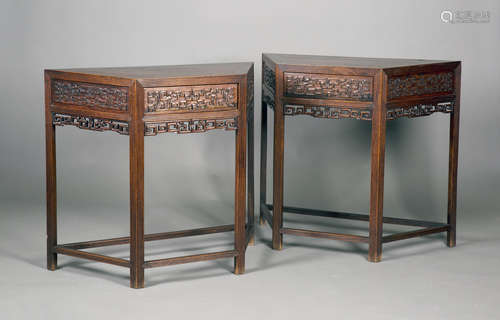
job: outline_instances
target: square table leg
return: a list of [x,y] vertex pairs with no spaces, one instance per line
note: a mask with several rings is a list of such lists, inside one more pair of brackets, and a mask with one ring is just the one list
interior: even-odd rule
[[255,239],[255,231],[254,224],[255,220],[254,211],[255,196],[254,189],[254,125],[253,106],[251,111],[248,115],[248,138],[247,136],[248,144],[248,169],[247,174],[248,184],[248,188],[247,192],[248,196],[247,204],[248,208],[248,219],[247,221],[249,233],[248,236],[249,236],[248,243],[253,246]]
[[457,190],[457,180],[458,158],[459,136],[460,103],[460,92],[461,66],[458,66],[455,72],[455,82],[456,98],[453,110],[450,117],[450,136],[449,159],[448,191],[447,222],[451,226],[447,234],[447,245],[453,248],[456,244],[456,224]]
[[450,138],[449,161],[449,170],[448,193],[447,218],[447,223],[451,226],[447,234],[447,245],[453,248],[456,244],[456,215],[457,193],[457,177],[458,155],[458,145],[459,123],[459,111],[456,104],[455,109],[452,113],[450,120]]
[[133,288],[144,288],[144,124],[142,120],[142,114],[134,110],[129,124],[130,144],[129,150],[130,152],[130,241],[130,286]]
[[[369,251],[368,260],[371,262],[377,262],[381,261],[382,253],[383,219],[384,170],[385,162],[386,122],[386,115],[385,96],[381,93],[386,91],[378,89],[375,97],[372,118],[371,145],[371,171],[370,194],[369,231]],[[380,89],[386,81],[386,76],[382,72],[377,78],[375,85]]]
[[247,135],[245,121],[246,123],[246,111],[241,113],[238,119],[238,127],[236,131],[235,174],[235,227],[234,225],[235,248],[238,252],[238,254],[234,259],[234,274],[243,274],[245,271],[245,257],[246,241],[245,218],[246,196],[246,147],[247,149],[246,143]]
[[260,213],[259,218],[259,222],[262,226],[265,222],[264,214],[261,208],[262,205],[266,205],[267,175],[267,121],[267,109],[268,107],[266,102],[262,100],[261,119],[261,137],[260,170],[260,190],[259,211]]
[[56,152],[55,127],[52,122],[52,114],[49,110],[47,105],[45,116],[46,153],[46,213],[47,223],[46,227],[47,245],[47,269],[54,271],[57,267],[57,253],[53,250],[57,244],[57,198],[56,175]]
[[274,122],[274,143],[273,148],[274,152],[273,161],[273,224],[272,239],[273,249],[278,250],[282,250],[283,240],[283,236],[280,229],[282,228],[283,220],[283,196],[284,156],[284,120],[283,105],[280,101],[276,101],[275,105]]

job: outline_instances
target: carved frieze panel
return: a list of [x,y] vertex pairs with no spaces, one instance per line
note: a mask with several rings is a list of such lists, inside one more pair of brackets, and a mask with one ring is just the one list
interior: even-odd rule
[[348,107],[326,106],[308,106],[288,105],[284,105],[284,114],[289,116],[298,115],[307,115],[318,118],[343,119],[371,120],[372,116],[371,108],[354,108]]
[[83,129],[95,131],[112,131],[117,132],[121,134],[128,135],[129,131],[128,123],[126,122],[114,120],[96,118],[84,116],[79,116],[56,113],[54,113],[52,119],[52,123],[58,126],[71,125]]
[[195,120],[169,121],[149,123],[145,123],[145,136],[152,136],[156,135],[160,133],[165,133],[169,132],[181,134],[188,133],[194,133],[205,132],[209,130],[219,129],[232,130],[236,130],[238,125],[237,124],[237,118],[233,118],[229,119],[203,120]]
[[145,88],[145,112],[178,111],[180,110],[193,111],[214,110],[232,108],[237,108],[238,96],[238,92],[237,84],[226,84],[222,85],[213,85],[191,86],[169,87]]
[[453,86],[454,79],[453,72],[449,71],[450,72],[444,72],[420,74],[415,74],[396,77],[392,77],[388,79],[388,99],[392,99],[402,97],[441,93],[449,93],[453,92],[454,84]]
[[116,110],[125,111],[128,109],[128,88],[126,87],[72,81],[53,79],[51,87],[51,96],[52,102],[57,103],[69,104],[92,107],[97,107]]
[[405,106],[387,110],[387,120],[391,120],[404,117],[414,118],[415,117],[427,116],[432,114],[436,112],[449,113],[453,112],[454,106],[454,102],[445,102],[447,103],[427,104],[421,104],[410,106]]
[[372,100],[373,94],[373,82],[372,77],[337,75],[309,74],[302,73],[292,73],[284,72],[285,94],[288,96],[310,98],[339,99],[347,99],[367,101]]

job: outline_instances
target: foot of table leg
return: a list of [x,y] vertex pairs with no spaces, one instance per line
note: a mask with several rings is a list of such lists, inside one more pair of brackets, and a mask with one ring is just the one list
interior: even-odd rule
[[[283,244],[282,237],[281,233],[279,236],[273,237],[272,249],[274,250],[278,250],[278,251],[283,249]],[[273,229],[273,234],[277,234],[280,232],[278,231],[274,231]]]
[[47,261],[47,269],[51,271],[55,271],[57,268],[57,254],[49,254]]
[[243,253],[243,255],[235,257],[234,260],[234,274],[239,275],[244,274],[245,272],[245,256]]
[[273,166],[274,164],[273,173],[273,227],[272,233],[273,239],[273,249],[277,250],[281,250],[283,245],[283,236],[280,231],[282,227],[283,203],[283,184],[284,162],[284,122],[283,105],[280,101],[275,103],[274,124],[274,149]]
[[259,224],[263,226],[264,224],[265,226],[265,220],[261,215],[259,218]]
[[373,263],[377,263],[382,261],[382,257],[381,253],[378,255],[370,253],[369,252],[368,261]]
[[251,235],[250,236],[250,240],[249,238],[248,244],[252,246],[255,245],[255,235],[253,234]]

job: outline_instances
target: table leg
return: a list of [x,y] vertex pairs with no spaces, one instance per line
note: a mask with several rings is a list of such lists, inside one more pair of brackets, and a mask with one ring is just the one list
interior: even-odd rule
[[[458,92],[453,112],[451,113],[450,124],[450,137],[449,160],[448,200],[447,217],[447,221],[450,226],[450,228],[447,234],[447,244],[450,248],[456,246],[456,223],[457,189],[457,179],[458,157],[459,133],[460,97],[460,85],[458,82],[457,90]],[[456,78],[456,79],[460,79],[460,72]]]
[[47,231],[47,269],[54,271],[57,267],[57,255],[54,250],[54,248],[57,244],[57,198],[56,175],[56,152],[55,127],[52,123],[52,113],[47,109],[45,114],[46,120],[45,126],[46,142],[46,197]]
[[[261,138],[260,171],[260,204],[266,204],[266,197],[267,183],[266,185],[267,177],[267,104],[262,100],[261,129]],[[259,204],[260,219],[259,220],[260,225],[264,225],[265,221],[262,211]]]
[[130,279],[130,286],[133,288],[144,288],[144,194],[144,125],[141,120],[131,120],[130,125],[130,211]]
[[248,227],[250,231],[249,238],[248,244],[253,245],[255,241],[255,236],[254,221],[255,223],[254,208],[255,197],[254,188],[254,124],[253,105],[248,116],[248,166],[247,170],[248,188],[247,193],[248,191]]
[[238,253],[234,260],[234,274],[243,274],[245,270],[245,252],[246,242],[245,219],[246,195],[245,189],[246,185],[246,134],[246,116],[242,113],[238,119],[238,128],[236,131],[236,147],[235,158],[236,162],[235,183],[235,225],[234,229],[235,243],[235,249]]
[[284,164],[284,120],[283,105],[280,101],[276,101],[275,105],[274,122],[274,141],[273,150],[274,154],[273,159],[273,226],[272,237],[273,249],[278,250],[282,250],[283,241],[283,237],[280,231],[283,224],[283,186]]
[[[382,257],[383,214],[384,173],[385,159],[386,122],[386,109],[383,97],[380,93],[377,97],[375,106],[373,108],[371,139],[371,171],[370,194],[369,238],[369,251],[368,260],[371,262],[380,262]],[[377,86],[381,86],[384,82],[384,76],[382,75]],[[383,88],[380,92],[384,92]]]

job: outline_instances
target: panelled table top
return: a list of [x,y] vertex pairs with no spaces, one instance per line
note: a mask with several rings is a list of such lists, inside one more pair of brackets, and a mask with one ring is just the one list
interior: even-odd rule
[[235,76],[247,74],[253,64],[248,62],[243,62],[239,63],[228,63],[206,64],[178,65],[146,66],[118,67],[92,68],[81,68],[59,69],[51,70],[58,72],[103,76],[137,80],[144,79],[159,79],[182,78],[200,77],[223,76]]
[[290,65],[315,66],[327,66],[362,68],[372,68],[379,69],[409,66],[427,64],[442,63],[450,61],[436,60],[412,59],[377,58],[361,57],[326,56],[316,55],[277,54],[269,53],[263,53],[267,58],[277,64]]

